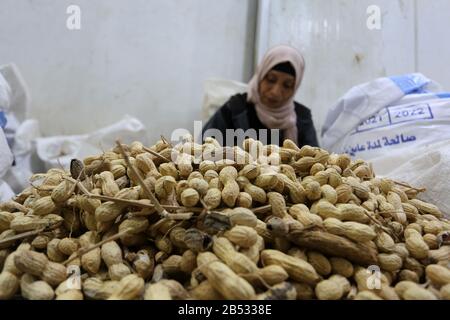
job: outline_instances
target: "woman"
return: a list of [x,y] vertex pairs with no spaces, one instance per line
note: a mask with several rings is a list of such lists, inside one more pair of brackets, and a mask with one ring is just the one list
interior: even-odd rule
[[[265,143],[281,145],[285,139],[291,139],[300,147],[304,145],[318,146],[316,134],[312,119],[310,110],[301,104],[294,101],[295,94],[300,86],[303,76],[305,64],[302,55],[294,48],[287,46],[277,46],[267,52],[249,84],[247,93],[232,96],[227,103],[218,110],[203,128],[203,139],[210,135],[211,129],[219,130],[225,140],[227,129],[241,129],[245,131],[252,129],[256,130],[257,138]],[[270,130],[279,128],[279,141],[273,141]],[[231,145],[236,144],[236,140],[232,143],[224,140],[223,144]]]

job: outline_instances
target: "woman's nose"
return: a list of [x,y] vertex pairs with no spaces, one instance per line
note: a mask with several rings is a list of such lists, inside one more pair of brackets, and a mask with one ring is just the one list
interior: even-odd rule
[[274,85],[271,90],[270,92],[272,97],[274,98],[278,98],[281,97],[281,89],[279,85]]

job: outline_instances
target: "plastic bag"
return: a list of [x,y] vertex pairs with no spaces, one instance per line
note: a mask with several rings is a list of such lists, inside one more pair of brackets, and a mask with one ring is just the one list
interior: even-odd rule
[[115,146],[115,140],[120,139],[122,143],[130,143],[134,141],[139,141],[147,145],[147,132],[145,126],[137,119],[126,115],[121,121],[91,133],[82,135],[63,136],[59,136],[40,138],[36,139],[37,154],[44,164],[46,170],[57,167],[67,169],[69,168],[71,159],[76,158],[81,159],[90,155],[101,153]]
[[450,93],[432,93],[431,90],[437,91],[437,84],[419,73],[404,76],[380,79],[352,88],[329,112],[322,130],[322,146],[332,152],[349,154],[355,158],[361,158],[371,163],[377,175],[408,183],[414,187],[425,188],[426,192],[419,194],[419,198],[437,205],[446,215],[450,214],[450,185],[447,180],[450,175]]
[[420,73],[398,77],[383,78],[352,88],[329,113],[322,131],[322,142],[324,148],[337,153],[347,153],[354,157],[370,160],[395,153],[400,153],[410,148],[416,148],[437,142],[443,139],[450,139],[450,95],[432,93],[428,91],[430,84],[435,84]]
[[3,129],[0,128],[0,179],[3,177],[10,168],[13,161],[13,156],[9,147],[7,141],[3,132]]
[[204,82],[204,96],[202,110],[202,117],[205,121],[212,117],[216,111],[226,103],[230,98],[232,96],[238,93],[243,93],[247,91],[247,84],[235,81],[228,80],[222,79],[209,79]]

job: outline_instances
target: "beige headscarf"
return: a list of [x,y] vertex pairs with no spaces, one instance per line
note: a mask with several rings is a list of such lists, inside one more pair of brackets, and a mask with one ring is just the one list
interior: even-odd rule
[[[300,52],[290,46],[283,45],[272,48],[268,51],[261,62],[258,66],[256,72],[249,83],[248,90],[248,96],[247,100],[255,105],[256,112],[258,117],[263,124],[270,129],[278,129],[283,130],[285,138],[290,139],[297,143],[297,119],[294,102],[295,93],[300,86],[303,77],[305,65],[304,59]],[[259,93],[259,84],[271,69],[278,64],[290,61],[296,73],[295,88],[293,96],[287,102],[284,106],[274,109],[266,106],[261,103]]]

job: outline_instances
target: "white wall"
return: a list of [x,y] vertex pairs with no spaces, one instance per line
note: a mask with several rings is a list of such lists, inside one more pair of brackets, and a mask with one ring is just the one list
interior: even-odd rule
[[[232,0],[222,1],[200,0],[35,0],[0,0],[0,64],[15,62],[22,72],[31,90],[32,100],[30,116],[39,119],[43,135],[53,135],[85,133],[119,120],[126,113],[138,117],[148,128],[151,141],[158,139],[160,134],[169,135],[174,128],[184,127],[192,130],[194,119],[200,119],[204,80],[211,77],[220,77],[243,81],[248,81],[252,72],[256,15],[256,0]],[[66,7],[72,3],[81,7],[81,30],[69,31],[66,27]]]
[[[305,54],[306,70],[302,86],[297,95],[297,100],[311,108],[318,134],[328,110],[345,92],[353,86],[370,80],[377,77],[416,72],[421,72],[442,84],[445,89],[450,90],[450,73],[448,72],[447,61],[450,54],[450,42],[445,40],[445,35],[450,28],[449,12],[450,4],[449,0],[396,0],[268,0],[263,0],[268,8],[261,16],[265,23],[259,24],[266,28],[258,33],[258,56],[260,56],[271,46],[283,43],[290,44],[300,49]],[[369,30],[366,23],[369,16],[366,11],[369,5],[377,5],[382,10],[381,30]]]

